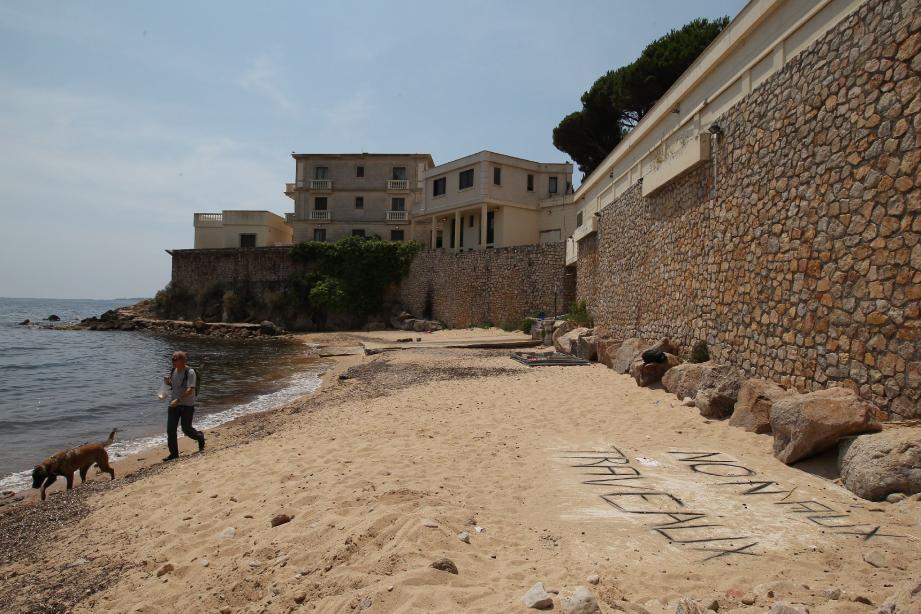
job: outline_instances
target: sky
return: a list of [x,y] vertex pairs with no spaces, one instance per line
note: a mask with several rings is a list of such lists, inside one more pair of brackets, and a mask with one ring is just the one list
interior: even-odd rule
[[535,0],[360,2],[177,2],[72,1],[0,2],[0,297],[103,298],[151,296],[170,280],[170,258],[165,249],[193,247],[193,213],[238,209],[266,209],[283,215],[294,207],[282,191],[296,170],[290,152],[430,153],[438,164],[485,149],[544,162],[569,161],[552,143],[552,129],[567,114],[580,108],[579,97],[601,74],[634,60],[647,43],[697,17],[736,16],[744,0],[557,1]]

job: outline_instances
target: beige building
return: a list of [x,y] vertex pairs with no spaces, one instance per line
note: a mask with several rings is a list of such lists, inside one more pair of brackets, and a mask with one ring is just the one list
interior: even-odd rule
[[260,247],[293,244],[293,229],[288,220],[268,211],[244,210],[225,210],[219,213],[194,213],[195,236],[194,241],[194,248],[199,249]]
[[415,235],[430,235],[423,242],[434,247],[459,251],[560,241],[568,237],[576,226],[576,214],[572,199],[572,165],[568,163],[541,163],[487,151],[483,151],[425,170],[425,197],[411,212]]
[[386,240],[409,240],[414,238],[411,232],[410,211],[419,206],[423,198],[423,184],[425,172],[434,165],[430,154],[363,154],[292,154],[296,164],[296,182],[287,184],[285,193],[294,200],[293,228],[295,242],[307,240],[333,241],[351,235],[372,237],[376,236]]

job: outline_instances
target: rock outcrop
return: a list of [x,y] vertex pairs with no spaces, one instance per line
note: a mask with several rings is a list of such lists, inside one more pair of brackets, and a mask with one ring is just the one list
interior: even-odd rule
[[564,321],[555,322],[551,338],[554,346],[557,352],[562,352],[564,351],[559,341],[561,337],[562,337],[578,327],[575,322],[568,320],[562,320]]
[[612,368],[612,364],[615,353],[623,343],[621,340],[606,338],[600,338],[597,343],[597,358],[598,362],[603,364],[609,368]]
[[771,432],[770,419],[770,410],[774,402],[797,393],[788,391],[772,381],[759,378],[753,378],[744,381],[741,385],[729,424],[756,433],[763,434]]
[[590,336],[592,331],[588,328],[582,327],[577,327],[562,335],[555,337],[554,342],[557,351],[572,355],[576,355],[578,350],[579,340],[582,337]]
[[882,428],[876,419],[877,411],[873,405],[861,399],[850,389],[836,387],[781,399],[773,403],[770,412],[770,423],[774,438],[774,456],[785,463],[790,464],[836,445],[840,439],[848,436],[878,431]]
[[700,381],[706,371],[718,365],[711,362],[705,362],[703,363],[683,363],[675,366],[671,369],[663,376],[662,381],[663,386],[667,391],[675,394],[680,399],[689,398],[693,399],[696,395]]
[[696,405],[701,415],[708,418],[723,419],[728,418],[732,413],[742,382],[741,378],[735,368],[728,365],[716,365],[705,370],[699,382],[695,400]]
[[681,359],[673,354],[665,353],[665,361],[661,362],[646,362],[641,358],[634,361],[630,368],[630,374],[635,380],[639,386],[648,387],[661,381],[663,376],[671,369],[681,363]]
[[585,360],[594,361],[597,359],[597,337],[593,334],[589,335],[583,335],[578,338],[575,351],[576,356]]
[[861,435],[842,442],[839,449],[839,469],[844,486],[862,498],[879,501],[894,493],[909,495],[921,492],[921,427],[892,427],[878,433]]

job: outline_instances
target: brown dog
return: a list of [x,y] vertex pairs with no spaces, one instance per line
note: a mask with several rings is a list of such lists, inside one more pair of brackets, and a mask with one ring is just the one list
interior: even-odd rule
[[100,443],[88,444],[54,454],[35,467],[32,474],[33,482],[32,488],[41,488],[41,499],[46,500],[46,488],[56,481],[60,475],[66,479],[68,491],[73,488],[73,472],[79,470],[81,482],[85,481],[87,472],[92,465],[96,464],[100,470],[108,473],[114,481],[115,472],[108,463],[108,455],[105,448],[113,443],[117,429],[113,429],[106,441]]

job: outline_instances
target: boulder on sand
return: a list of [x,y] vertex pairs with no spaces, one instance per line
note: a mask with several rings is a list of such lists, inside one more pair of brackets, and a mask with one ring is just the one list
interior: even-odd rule
[[762,434],[771,432],[770,419],[770,409],[775,401],[797,393],[785,389],[771,381],[759,378],[751,378],[743,382],[740,389],[733,413],[729,421],[730,425],[742,428],[751,432]]
[[696,395],[700,381],[706,371],[716,366],[714,362],[705,362],[703,363],[683,363],[675,366],[671,369],[663,376],[662,381],[663,386],[667,391],[675,394],[680,399],[689,398],[693,399]]
[[576,356],[585,360],[594,361],[597,359],[597,337],[594,335],[585,335],[578,337],[575,352]]
[[630,369],[630,375],[634,378],[638,385],[644,387],[652,385],[661,381],[663,376],[671,369],[681,363],[681,359],[673,354],[665,353],[665,361],[647,363],[641,358],[634,361]]
[[742,381],[735,368],[728,365],[716,365],[705,370],[699,382],[695,399],[695,403],[701,415],[707,418],[722,419],[728,418],[732,414]]
[[895,492],[910,495],[921,492],[921,427],[891,427],[878,433],[862,435],[842,442],[839,449],[839,469],[844,486],[862,498],[879,502]]
[[873,405],[861,399],[851,389],[836,387],[780,399],[774,402],[770,410],[770,423],[774,438],[774,456],[785,463],[790,464],[836,445],[839,440],[848,436],[879,431],[881,426],[876,419],[877,410]]
[[615,339],[602,338],[597,340],[597,361],[612,369],[612,363],[614,355],[623,342]]
[[667,338],[664,338],[655,343],[638,338],[629,338],[622,343],[614,353],[611,362],[611,369],[618,373],[629,373],[634,361],[640,358],[644,351],[648,350],[678,355],[680,350]]
[[553,332],[551,337],[556,351],[560,352],[564,351],[559,342],[560,338],[567,334],[578,327],[575,322],[569,320],[565,320],[554,324]]
[[578,348],[579,337],[589,336],[591,333],[591,329],[583,327],[579,327],[571,330],[555,339],[555,348],[559,351],[567,354],[576,355]]

